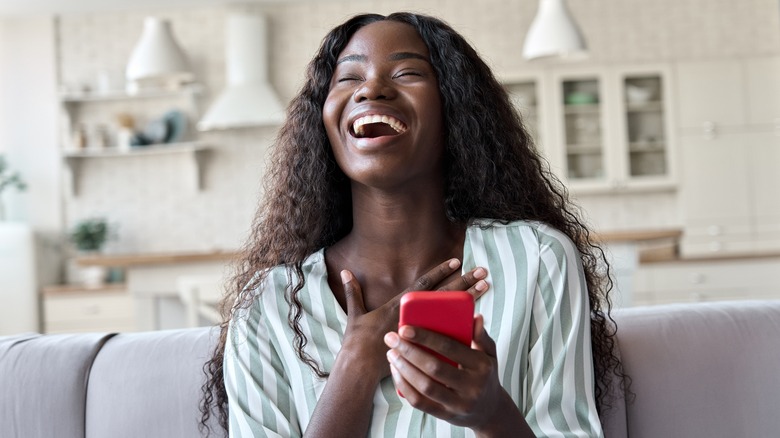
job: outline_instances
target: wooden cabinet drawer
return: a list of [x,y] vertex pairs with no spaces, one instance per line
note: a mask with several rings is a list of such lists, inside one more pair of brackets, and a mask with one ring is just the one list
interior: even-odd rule
[[66,292],[47,293],[45,290],[43,302],[45,329],[47,333],[98,331],[130,331],[135,330],[135,304],[131,295],[123,289],[114,288],[92,291],[69,288]]
[[761,299],[780,299],[780,284],[777,280],[780,267],[780,257],[767,257],[765,258],[719,259],[642,264],[639,268],[635,277],[636,283],[634,305],[724,300]]
[[770,262],[758,262],[739,261],[723,262],[714,261],[710,262],[681,263],[653,268],[653,286],[655,290],[680,290],[729,289],[751,287],[770,286],[776,282],[778,265],[778,261]]

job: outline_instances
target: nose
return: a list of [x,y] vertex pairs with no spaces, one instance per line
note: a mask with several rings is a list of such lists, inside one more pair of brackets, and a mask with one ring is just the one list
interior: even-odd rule
[[365,80],[358,89],[354,92],[354,100],[357,102],[361,102],[367,100],[392,99],[396,94],[396,90],[388,81],[380,77],[373,77]]

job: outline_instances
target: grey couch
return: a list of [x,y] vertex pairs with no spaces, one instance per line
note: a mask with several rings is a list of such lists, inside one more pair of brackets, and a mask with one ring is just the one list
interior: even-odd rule
[[[675,305],[626,309],[616,313],[620,351],[626,370],[632,379],[633,400],[627,403],[621,392],[613,409],[603,416],[607,437],[780,437],[780,301]],[[141,333],[60,335],[24,335],[0,338],[0,438],[71,437],[197,437],[198,403],[203,376],[201,368],[218,336],[215,330],[205,328]]]

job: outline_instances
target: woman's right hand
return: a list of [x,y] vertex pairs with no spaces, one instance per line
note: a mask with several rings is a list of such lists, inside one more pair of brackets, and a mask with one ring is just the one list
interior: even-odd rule
[[351,364],[359,364],[362,373],[373,373],[377,382],[383,378],[390,375],[390,371],[386,356],[388,349],[383,340],[385,333],[397,330],[400,302],[403,293],[414,290],[464,290],[472,294],[476,299],[486,293],[489,287],[485,279],[487,275],[486,269],[478,267],[461,276],[451,277],[460,267],[460,260],[452,259],[440,264],[420,277],[408,288],[380,307],[371,311],[366,310],[361,286],[351,272],[347,270],[340,271],[346,300],[348,321],[338,361],[345,360]]

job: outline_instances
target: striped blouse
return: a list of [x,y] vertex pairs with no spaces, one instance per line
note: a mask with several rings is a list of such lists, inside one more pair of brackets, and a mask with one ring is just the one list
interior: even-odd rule
[[[476,302],[476,311],[484,316],[485,328],[496,343],[500,380],[537,436],[556,437],[598,437],[603,435],[594,400],[594,377],[591,351],[589,309],[586,286],[578,251],[564,234],[544,224],[520,221],[504,225],[482,221],[472,225],[467,229],[462,268],[464,273],[478,266],[487,267],[491,289]],[[283,298],[288,276],[285,268],[277,267],[270,272],[251,307],[235,314],[230,326],[224,359],[224,374],[229,403],[229,429],[231,437],[299,437],[305,431],[326,381],[317,377],[299,358],[292,344],[294,333],[288,322],[289,303]],[[340,349],[348,318],[336,300],[328,284],[323,249],[308,257],[303,266],[306,282],[300,294],[303,310],[300,325],[308,341],[305,350],[326,372],[330,370]],[[396,394],[392,378],[382,380],[374,394],[370,437],[474,437],[473,431],[453,425],[417,410]]]

